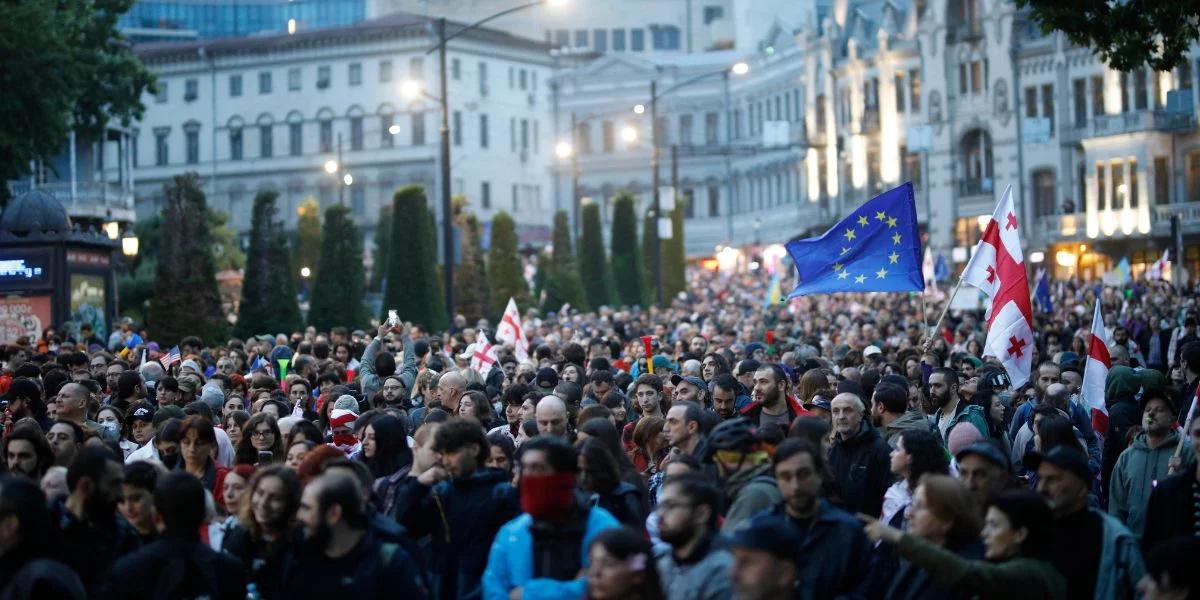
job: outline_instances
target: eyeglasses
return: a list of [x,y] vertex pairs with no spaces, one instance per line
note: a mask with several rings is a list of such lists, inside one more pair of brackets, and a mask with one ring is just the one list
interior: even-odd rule
[[268,430],[255,430],[253,433],[254,436],[260,438],[265,438],[272,437],[276,434],[271,430],[267,429]]
[[661,501],[657,503],[655,510],[660,513],[665,513],[677,509],[687,509],[693,506],[691,503],[679,501],[666,500],[668,501]]

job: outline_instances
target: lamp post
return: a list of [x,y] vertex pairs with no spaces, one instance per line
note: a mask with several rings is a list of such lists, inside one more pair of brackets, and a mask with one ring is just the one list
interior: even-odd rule
[[446,47],[449,41],[500,17],[542,4],[561,4],[566,0],[536,0],[501,11],[463,27],[447,36],[445,18],[437,18],[434,23],[434,29],[437,41],[435,46],[427,51],[427,55],[435,51],[438,52],[439,86],[440,94],[438,99],[440,114],[439,139],[440,175],[440,192],[442,219],[443,255],[443,270],[445,305],[449,320],[453,322],[455,311],[453,287],[454,255],[453,225],[451,220],[452,204],[450,189],[451,174],[449,134],[449,112],[447,82]]

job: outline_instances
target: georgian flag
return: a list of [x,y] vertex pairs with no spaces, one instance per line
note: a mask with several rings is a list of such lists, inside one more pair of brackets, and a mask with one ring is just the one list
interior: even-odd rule
[[498,341],[514,345],[514,356],[520,361],[528,360],[528,349],[529,343],[523,331],[517,305],[511,296],[495,334]]
[[1149,269],[1148,276],[1149,280],[1162,280],[1167,270],[1169,263],[1169,249],[1165,249],[1161,258],[1152,263]]
[[1090,410],[1093,430],[1102,435],[1108,431],[1108,413],[1105,402],[1105,386],[1107,375],[1111,367],[1111,361],[1108,349],[1104,323],[1101,314],[1101,303],[1097,300],[1095,305],[1087,356],[1081,389],[1082,396]]
[[963,280],[984,292],[988,299],[986,315],[988,331],[984,347],[984,355],[998,357],[1006,370],[1015,389],[1028,381],[1031,372],[1033,351],[1032,308],[1029,286],[1020,243],[1020,230],[1011,193],[1011,185],[1004,193],[984,231],[975,252],[963,273]]
[[477,335],[477,341],[469,347],[467,352],[470,356],[470,364],[471,368],[477,371],[486,378],[489,373],[498,360],[496,350],[492,343],[489,341],[484,333],[481,330]]

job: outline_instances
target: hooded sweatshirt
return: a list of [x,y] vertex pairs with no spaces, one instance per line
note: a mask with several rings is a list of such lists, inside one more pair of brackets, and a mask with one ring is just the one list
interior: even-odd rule
[[1150,496],[1157,482],[1163,480],[1168,476],[1169,462],[1178,444],[1178,435],[1173,429],[1156,448],[1150,449],[1147,432],[1139,433],[1131,444],[1119,457],[1110,477],[1108,513],[1122,522],[1136,535],[1141,536],[1145,528],[1146,512]]

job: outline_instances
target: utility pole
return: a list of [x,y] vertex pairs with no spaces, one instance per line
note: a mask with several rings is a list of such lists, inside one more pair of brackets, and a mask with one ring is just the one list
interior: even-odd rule
[[338,195],[338,202],[340,206],[345,206],[344,197],[345,186],[344,177],[347,171],[343,163],[342,152],[342,132],[337,133],[336,148],[336,163],[338,167],[337,172],[339,176],[337,181]]
[[578,156],[580,149],[574,146],[578,145],[577,118],[576,113],[572,110],[570,126],[572,150],[571,155],[571,185],[573,220],[576,243],[577,246],[581,238],[580,201],[581,203],[579,181],[581,175],[578,160]]
[[447,86],[446,47],[446,18],[439,18],[437,22],[440,99],[440,164],[442,219],[444,292],[446,309],[449,323],[453,324],[455,312],[453,286],[454,256],[454,246],[452,216],[449,129],[448,118],[449,112]]
[[652,193],[654,218],[653,222],[655,242],[652,246],[653,277],[655,288],[656,303],[661,306],[663,302],[661,240],[658,235],[658,221],[661,217],[661,212],[659,192],[659,156],[657,110],[657,80],[652,80],[650,86],[651,95],[650,106],[651,134],[651,145]]
[[673,204],[678,203],[682,194],[679,193],[678,180],[678,144],[672,144],[670,153],[671,159],[671,184],[672,190],[675,196]]

